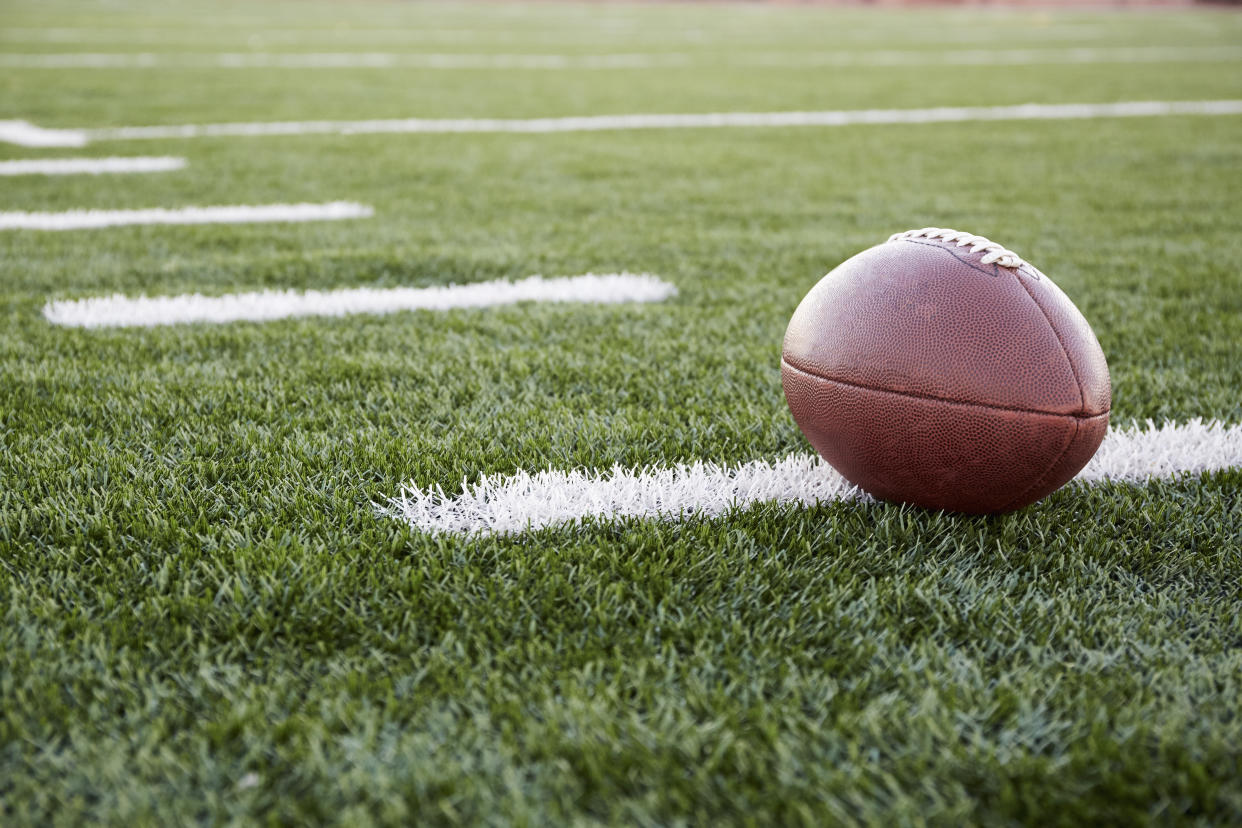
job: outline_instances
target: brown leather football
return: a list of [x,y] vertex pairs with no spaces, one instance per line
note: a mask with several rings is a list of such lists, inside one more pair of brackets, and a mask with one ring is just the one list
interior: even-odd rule
[[795,311],[785,335],[781,367],[785,395],[795,420],[815,449],[847,479],[876,498],[959,512],[995,514],[1024,507],[1066,484],[1096,452],[1107,429],[1112,394],[1106,360],[1091,327],[1070,300],[1051,280],[1010,251],[981,237],[937,227],[900,234],[845,261],[814,286]]

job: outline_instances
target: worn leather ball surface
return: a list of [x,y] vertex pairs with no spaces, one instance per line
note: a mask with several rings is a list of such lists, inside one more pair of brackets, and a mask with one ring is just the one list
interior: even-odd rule
[[795,311],[784,339],[781,369],[786,398],[796,422],[817,451],[847,479],[876,498],[966,513],[996,513],[1022,508],[1067,483],[1097,451],[1107,429],[1111,399],[1110,377],[1101,347],[1083,315],[1049,278],[1005,248],[980,237],[936,227],[896,236],[845,261],[814,286]]

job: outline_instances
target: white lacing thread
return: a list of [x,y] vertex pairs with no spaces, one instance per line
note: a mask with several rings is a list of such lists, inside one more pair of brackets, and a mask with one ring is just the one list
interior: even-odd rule
[[926,228],[895,234],[888,241],[918,238],[938,239],[948,242],[955,242],[958,247],[970,246],[970,253],[987,252],[979,262],[984,265],[995,263],[1002,267],[1017,268],[1027,263],[1014,253],[984,237],[954,230],[939,228]]

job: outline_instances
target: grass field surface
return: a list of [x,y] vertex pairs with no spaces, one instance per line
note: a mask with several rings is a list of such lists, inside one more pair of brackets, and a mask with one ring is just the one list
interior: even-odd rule
[[[0,162],[137,156],[185,158],[184,168],[138,174],[4,176],[0,213],[354,203],[375,211],[347,221],[0,231],[0,822],[10,826],[82,823],[777,824],[1238,824],[1242,815],[1242,470],[1067,488],[1013,515],[980,519],[852,500],[813,505],[761,503],[714,516],[600,518],[505,536],[423,533],[375,508],[408,484],[455,495],[485,475],[775,460],[811,450],[788,414],[778,377],[781,335],[797,302],[827,269],[897,231],[936,225],[988,235],[1033,262],[1060,285],[1093,324],[1112,369],[1114,428],[1202,419],[1242,423],[1242,115],[535,134],[346,134],[95,141],[72,149],[0,143]],[[565,117],[622,114],[807,111],[1242,99],[1242,15],[1226,11],[1128,12],[855,9],[674,5],[5,2],[0,12],[0,117],[51,129],[344,119]],[[621,271],[652,274],[677,289],[659,302],[564,303],[132,328],[62,328],[43,316],[47,304],[100,297],[413,288]],[[406,55],[393,66],[281,66],[270,55]],[[155,55],[123,66],[36,66],[32,56]],[[559,56],[528,67],[425,56]],[[647,56],[627,67],[573,63],[609,55]],[[269,56],[224,67],[217,55]]]

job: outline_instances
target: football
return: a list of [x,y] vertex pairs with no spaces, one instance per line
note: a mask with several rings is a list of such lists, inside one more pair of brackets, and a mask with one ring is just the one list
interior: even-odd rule
[[900,233],[842,263],[813,287],[794,312],[784,339],[781,364],[783,388],[793,417],[814,448],[848,480],[878,499],[965,513],[1001,513],[1027,506],[1067,483],[1096,452],[1107,430],[1111,400],[1110,378],[1104,354],[1090,325],[1068,297],[1045,275],[1012,252],[983,237],[938,227]]

